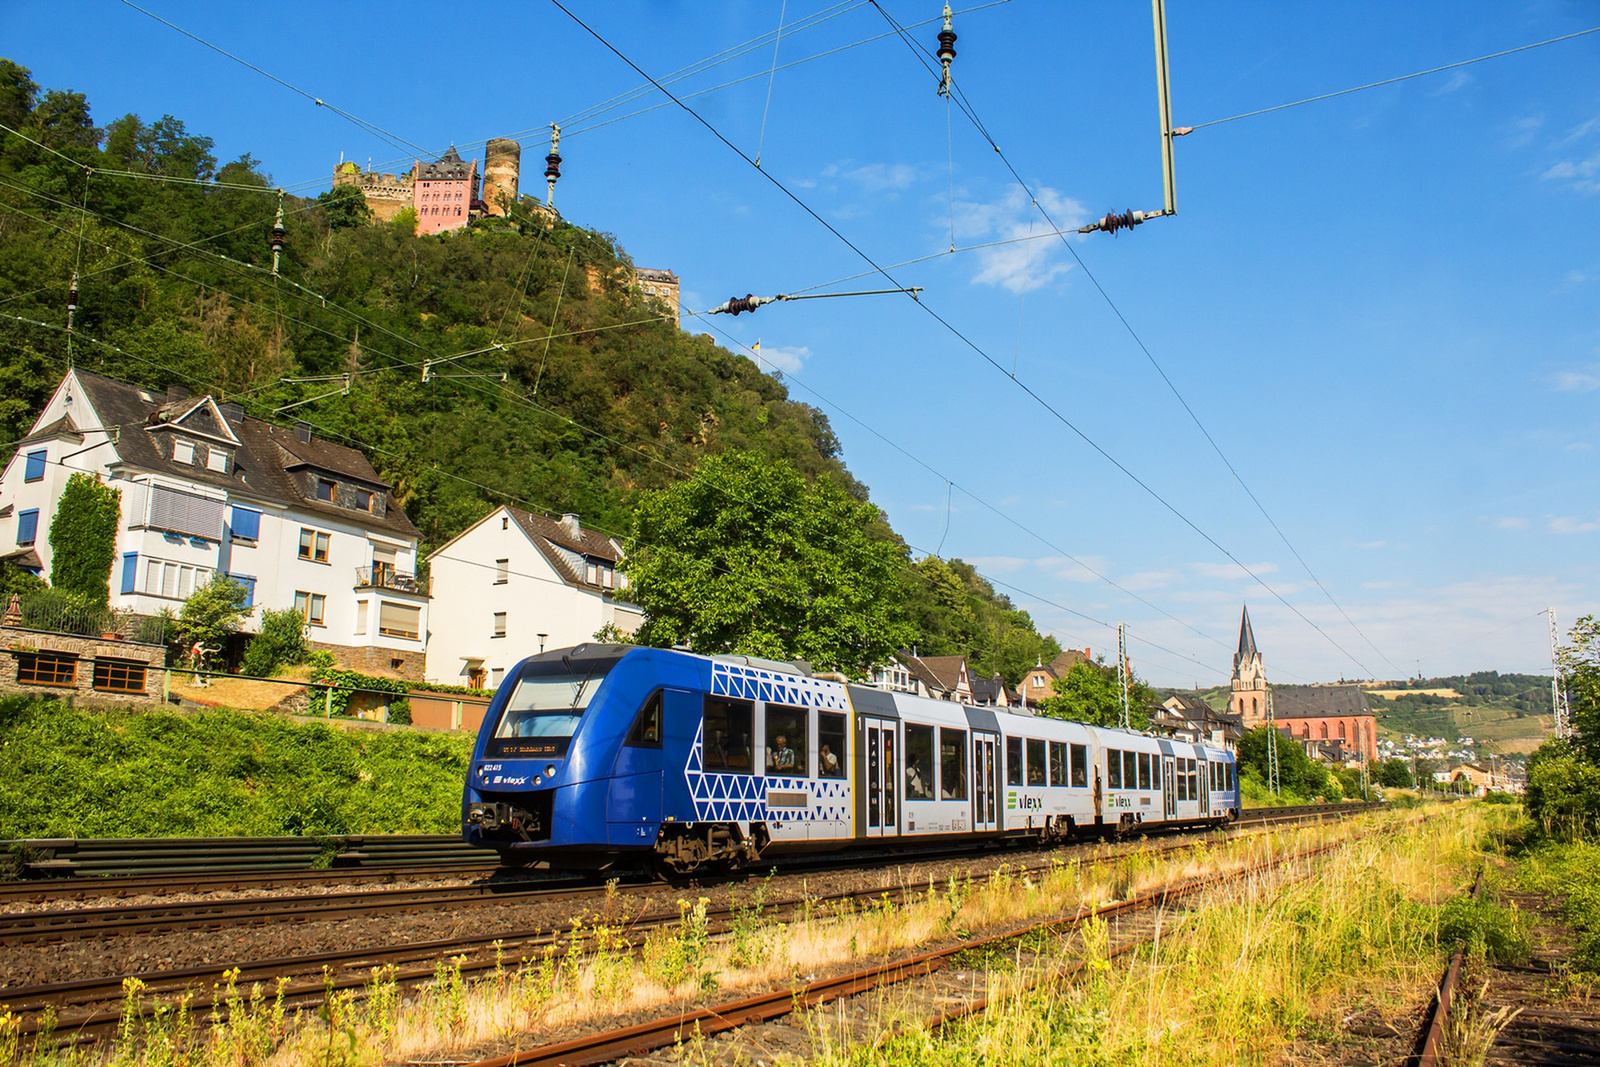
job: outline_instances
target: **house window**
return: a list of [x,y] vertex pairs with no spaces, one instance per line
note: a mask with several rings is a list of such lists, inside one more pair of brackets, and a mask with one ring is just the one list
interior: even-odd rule
[[94,689],[107,692],[143,694],[146,690],[147,666],[142,663],[116,660],[97,660],[93,664],[92,684]]
[[497,689],[504,679],[505,672],[505,668],[501,667],[495,667],[490,669],[490,689]]
[[337,483],[329,479],[318,478],[316,485],[316,498],[321,501],[334,502],[337,490]]
[[509,527],[509,517],[502,517],[502,529],[506,531]]
[[354,631],[355,635],[365,635],[367,630],[369,607],[369,601],[362,600],[357,603],[356,621]]
[[353,490],[354,506],[358,509],[369,512],[373,511],[374,494],[370,491],[362,489]]
[[295,593],[294,608],[306,619],[309,624],[319,626],[325,625],[325,595],[301,591]]
[[588,584],[598,584],[598,575],[599,571],[598,564],[591,560],[586,562],[585,578]]
[[600,568],[600,584],[605,588],[613,588],[614,584],[614,569],[609,565],[602,565]]
[[420,606],[381,601],[379,611],[379,631],[380,635],[410,639],[417,639],[420,633]]
[[193,464],[195,456],[195,445],[193,441],[179,438],[174,441],[173,450],[173,462],[183,464]]
[[18,522],[17,543],[20,546],[30,545],[36,542],[39,513],[39,509],[29,509],[18,513]]
[[261,512],[257,510],[239,506],[232,506],[230,516],[231,540],[253,542],[259,540]]
[[227,451],[214,447],[208,447],[206,466],[212,472],[227,473],[229,456]]
[[302,527],[300,532],[299,551],[299,559],[322,563],[328,563],[329,543],[329,534]]
[[135,592],[137,588],[138,552],[123,554],[123,568],[120,592],[124,594],[130,594]]
[[17,657],[17,680],[19,684],[26,684],[59,687],[74,687],[76,683],[75,675],[77,660],[75,656],[47,653],[19,653]]
[[27,454],[24,478],[25,482],[34,482],[43,480],[46,466],[47,450],[38,450]]
[[493,616],[493,631],[492,636],[498,638],[502,638],[506,636],[507,612],[496,612]]
[[507,584],[509,576],[509,559],[498,559],[496,562],[496,576],[493,584]]
[[231,574],[227,576],[244,590],[245,597],[243,606],[247,608],[254,606],[254,592],[257,578],[250,576]]

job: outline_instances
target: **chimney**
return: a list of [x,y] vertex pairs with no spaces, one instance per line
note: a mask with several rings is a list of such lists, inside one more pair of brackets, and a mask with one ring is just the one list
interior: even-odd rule
[[560,521],[560,525],[567,534],[575,540],[580,540],[582,532],[578,514],[573,513],[564,513]]
[[296,420],[293,425],[293,431],[297,439],[304,444],[310,444],[312,439],[312,427],[310,423],[302,420]]
[[175,403],[187,399],[191,394],[190,390],[185,386],[177,384],[170,384],[166,390],[166,399],[167,403]]
[[226,401],[219,404],[219,409],[227,422],[234,423],[242,422],[243,410],[242,404],[236,401]]

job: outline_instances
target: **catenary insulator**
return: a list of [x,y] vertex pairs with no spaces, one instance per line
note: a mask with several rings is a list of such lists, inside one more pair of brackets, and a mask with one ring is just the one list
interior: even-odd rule
[[950,66],[957,53],[954,47],[957,37],[952,27],[952,10],[947,2],[943,11],[943,27],[938,35],[939,46],[936,53],[942,67],[940,86],[938,92],[942,96],[948,96],[950,88]]
[[74,270],[69,287],[68,300],[68,309],[69,313],[75,311],[78,306],[79,297],[78,286],[78,272]]

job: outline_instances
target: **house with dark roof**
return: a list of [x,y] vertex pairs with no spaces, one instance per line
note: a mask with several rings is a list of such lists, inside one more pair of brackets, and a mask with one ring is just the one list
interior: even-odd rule
[[1232,712],[1215,710],[1203,699],[1194,693],[1174,692],[1159,705],[1149,709],[1152,732],[1191,742],[1202,741],[1223,745],[1231,750],[1246,731],[1240,715]]
[[1021,681],[1018,691],[1022,706],[1036,706],[1042,701],[1055,695],[1053,684],[1055,680],[1066,676],[1075,665],[1081,662],[1093,662],[1089,649],[1065,649],[1048,664],[1041,663],[1028,671]]
[[914,650],[902,650],[885,663],[874,667],[868,674],[868,684],[886,690],[909,693],[928,698],[952,701],[972,706],[1013,707],[1019,703],[1018,693],[1006,685],[1000,676],[985,677],[972,671],[963,655],[937,656],[921,656]]
[[426,678],[432,682],[495,689],[510,668],[520,660],[548,648],[568,647],[591,641],[606,626],[631,635],[643,621],[643,612],[626,599],[626,579],[617,568],[624,554],[617,540],[582,526],[576,514],[564,514],[559,520],[505,505],[494,510],[428,556],[432,596],[433,635],[428,648]]
[[[306,619],[314,646],[328,648],[343,665],[421,679],[427,631],[427,596],[414,577],[419,533],[362,452],[316,437],[304,422],[288,429],[245,415],[241,406],[174,386],[160,393],[76,368],[66,373],[0,477],[0,556],[48,574],[50,559],[47,531],[69,476],[90,473],[119,490],[122,515],[111,582],[111,606],[145,615],[178,608],[189,595],[220,572],[248,588],[252,609],[296,608]],[[244,623],[247,631],[259,625],[260,610],[253,610]]]

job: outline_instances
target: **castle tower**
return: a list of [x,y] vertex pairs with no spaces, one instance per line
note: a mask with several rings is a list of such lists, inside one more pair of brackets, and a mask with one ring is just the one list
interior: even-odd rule
[[1265,721],[1267,706],[1267,685],[1261,655],[1257,647],[1246,607],[1242,614],[1238,649],[1233,658],[1229,710],[1242,716],[1245,726],[1252,727]]
[[485,166],[482,183],[482,199],[490,216],[506,216],[519,199],[520,144],[514,139],[496,138],[488,141],[485,150]]

